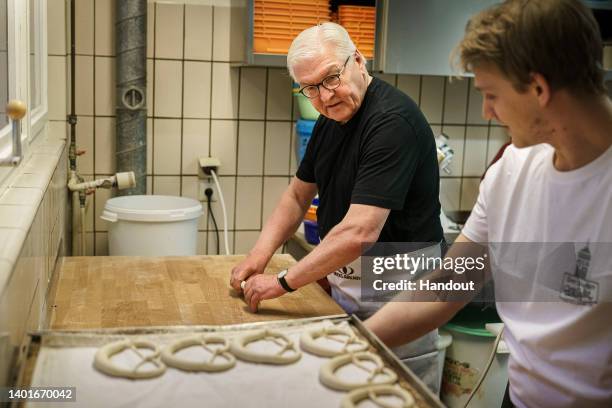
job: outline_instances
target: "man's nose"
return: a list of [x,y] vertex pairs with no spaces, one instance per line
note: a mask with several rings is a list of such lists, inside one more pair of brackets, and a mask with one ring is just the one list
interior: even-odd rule
[[326,102],[330,100],[335,94],[334,90],[329,90],[323,86],[319,86],[319,96],[322,102]]
[[486,121],[491,120],[495,118],[495,114],[494,110],[486,100],[483,100],[482,105],[482,116]]

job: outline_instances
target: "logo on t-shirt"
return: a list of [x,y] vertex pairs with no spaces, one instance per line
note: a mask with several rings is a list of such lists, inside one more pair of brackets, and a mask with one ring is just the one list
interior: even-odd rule
[[333,272],[335,273],[333,274],[338,277],[343,279],[354,280],[360,280],[361,278],[360,276],[354,275],[355,272],[353,268],[349,266],[345,266]]
[[572,274],[565,271],[563,278],[560,297],[563,300],[574,304],[587,305],[596,304],[598,296],[598,283],[590,280],[586,279],[591,259],[591,254],[588,245],[588,244],[577,253],[575,272]]

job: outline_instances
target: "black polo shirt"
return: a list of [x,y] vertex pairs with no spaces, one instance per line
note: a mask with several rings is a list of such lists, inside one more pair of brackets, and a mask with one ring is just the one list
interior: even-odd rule
[[390,213],[379,237],[379,242],[438,242],[442,240],[443,234],[439,218],[440,209],[439,196],[439,174],[435,141],[430,126],[414,101],[402,92],[381,80],[373,77],[359,111],[345,125],[320,115],[316,123],[304,157],[298,169],[296,176],[303,181],[317,184],[320,201],[317,213],[320,237],[324,238],[330,230],[344,218],[351,204],[364,204],[390,209]]

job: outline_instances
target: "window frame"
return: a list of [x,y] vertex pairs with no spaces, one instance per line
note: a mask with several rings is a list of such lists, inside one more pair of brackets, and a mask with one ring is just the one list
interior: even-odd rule
[[[38,64],[38,69],[34,72],[37,74],[39,87],[38,91],[39,95],[40,103],[34,110],[30,111],[29,120],[29,125],[28,140],[30,144],[43,129],[46,122],[48,110],[47,101],[47,44],[45,35],[47,31],[47,22],[46,13],[47,9],[45,0],[34,0],[34,10],[28,10],[25,17],[28,26],[27,35],[28,33],[27,44],[28,46],[26,74],[28,78],[27,83],[27,88],[28,106],[32,106],[31,95],[30,89],[33,83],[33,78],[30,78],[30,51],[29,46],[31,42],[29,36],[31,32],[29,25],[30,21],[29,17],[30,13],[35,13],[35,25],[34,30],[36,51],[37,51],[35,63]],[[25,2],[29,8],[29,1]]]
[[[45,34],[47,25],[46,12],[46,5],[44,0],[34,0],[35,4],[34,10],[30,10],[29,1],[17,0],[7,0],[7,39],[8,61],[8,94],[9,100],[16,99],[23,100],[28,108],[26,115],[22,120],[22,150],[24,157],[29,151],[29,146],[35,138],[45,127],[48,109],[47,102],[47,47]],[[30,74],[30,43],[29,16],[31,12],[36,13],[34,34],[36,38],[37,56],[35,63],[39,65],[36,72],[38,76],[40,104],[33,112],[29,109],[31,105],[30,94],[31,79]],[[12,131],[10,123],[0,130],[0,158],[8,157],[11,153],[12,147],[11,135]]]

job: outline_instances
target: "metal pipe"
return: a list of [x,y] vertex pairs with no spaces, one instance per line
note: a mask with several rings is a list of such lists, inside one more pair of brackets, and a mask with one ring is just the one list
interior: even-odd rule
[[[77,117],[75,113],[76,107],[76,92],[75,87],[76,79],[76,33],[75,4],[75,0],[71,0],[70,3],[70,112],[67,119],[70,129],[70,142],[68,155],[70,172],[69,181],[69,185],[77,183],[79,179],[76,172],[76,131]],[[79,244],[76,235],[78,233],[79,217],[77,211],[79,204],[79,191],[73,191],[72,196],[71,214],[72,218],[71,229],[71,245],[72,249],[71,254],[74,256],[78,254]]]
[[135,171],[136,187],[123,191],[123,195],[146,194],[146,68],[147,0],[116,0],[116,39],[117,67],[116,140],[116,160],[118,172]]
[[70,5],[70,87],[70,113],[67,118],[70,128],[69,164],[72,171],[76,172],[76,131],[77,117],[75,113],[76,95],[75,89],[76,67],[76,51],[75,40],[76,36],[75,31],[75,0],[71,0]]

